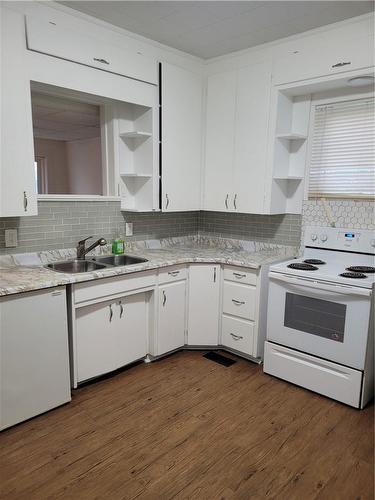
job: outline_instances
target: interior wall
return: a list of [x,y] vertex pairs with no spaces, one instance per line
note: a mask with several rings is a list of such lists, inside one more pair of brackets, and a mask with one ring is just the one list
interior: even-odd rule
[[47,162],[48,182],[48,194],[65,194],[69,192],[69,179],[68,172],[66,167],[67,163],[67,156],[66,143],[63,141],[34,138],[34,145],[35,155],[45,157]]
[[99,136],[96,138],[66,142],[67,158],[67,167],[69,179],[69,193],[82,195],[93,194],[103,195],[102,174],[101,151],[101,140]]

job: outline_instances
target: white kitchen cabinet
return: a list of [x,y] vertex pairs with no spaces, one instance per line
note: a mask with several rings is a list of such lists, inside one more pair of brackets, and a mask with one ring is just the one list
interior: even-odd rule
[[44,412],[67,402],[71,399],[70,388],[68,336],[65,287],[59,287],[39,291],[7,296],[0,298],[0,365],[1,369],[0,384],[0,430]]
[[4,217],[13,216],[37,215],[36,183],[34,161],[33,132],[31,112],[31,105],[30,82],[25,71],[24,44],[24,33],[23,16],[9,9],[1,7],[1,142],[0,185],[0,216]]
[[264,213],[264,189],[267,177],[266,163],[271,80],[271,60],[265,60],[237,70],[213,75],[208,77],[207,102],[205,181],[204,206],[205,210],[232,211],[244,213]]
[[195,346],[203,345],[208,346],[218,345],[219,313],[220,287],[220,266],[208,264],[196,264],[190,266],[189,273],[188,323],[188,345]]
[[158,293],[159,297],[158,308],[158,324],[156,344],[156,355],[160,355],[183,346],[185,342],[184,336],[185,334],[186,286],[186,280],[159,285]]
[[153,84],[158,84],[157,71],[157,62],[143,54],[141,50],[131,50],[108,43],[86,34],[71,27],[69,22],[57,21],[52,15],[50,19],[41,19],[31,16],[26,16],[27,42],[28,49],[96,68]]
[[202,136],[202,96],[203,88],[201,75],[192,72],[167,63],[162,63],[161,84],[162,95],[161,102],[161,131],[162,153],[161,159],[162,163],[162,211],[176,211],[199,210],[201,206],[201,158]]
[[235,127],[236,95],[236,83],[237,77],[235,70],[208,76],[207,89],[206,128],[205,162],[204,210],[227,211],[233,210],[233,164]]
[[233,209],[241,213],[264,213],[264,194],[267,177],[266,168],[267,156],[267,146],[269,119],[271,80],[271,65],[269,61],[264,61],[238,70],[235,132],[233,198]]
[[107,373],[139,359],[147,355],[147,337],[148,333],[147,312],[147,303],[145,293],[138,293],[80,307],[75,310],[75,344],[74,348],[75,356],[77,381],[81,382],[100,375]]
[[359,69],[372,67],[374,63],[374,53],[373,34],[355,32],[349,35],[339,37],[335,39],[329,38],[329,33],[319,37],[313,36],[296,40],[283,45],[275,52],[273,68],[273,81],[275,85],[342,73]]

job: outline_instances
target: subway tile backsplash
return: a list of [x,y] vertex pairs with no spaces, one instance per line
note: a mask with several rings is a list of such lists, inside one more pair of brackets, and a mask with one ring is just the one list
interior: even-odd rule
[[[152,213],[121,212],[119,202],[40,201],[38,205],[38,215],[27,217],[0,218],[0,254],[28,252],[75,247],[79,239],[92,235],[96,237],[103,237],[111,241],[114,237],[125,233],[125,221],[134,223],[134,235],[127,240],[159,239],[161,238],[201,234],[276,243],[295,246],[300,241],[301,217],[297,215],[254,215],[211,212],[188,212],[168,213],[150,212]],[[17,228],[19,245],[15,248],[6,248],[4,230],[8,228]]]

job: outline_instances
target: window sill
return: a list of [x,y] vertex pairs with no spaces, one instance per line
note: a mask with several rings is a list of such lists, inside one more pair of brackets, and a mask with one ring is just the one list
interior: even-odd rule
[[103,202],[112,201],[120,201],[121,199],[120,197],[116,196],[89,195],[63,195],[55,194],[57,195],[47,194],[41,194],[37,196],[37,200],[40,201],[87,201]]

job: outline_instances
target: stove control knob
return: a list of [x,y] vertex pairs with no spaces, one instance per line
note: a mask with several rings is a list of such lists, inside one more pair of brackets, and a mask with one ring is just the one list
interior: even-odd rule
[[322,242],[326,242],[328,238],[327,234],[322,234],[321,233],[320,238]]
[[312,235],[311,233],[311,239],[312,241],[316,241],[317,239],[317,235],[313,233]]

